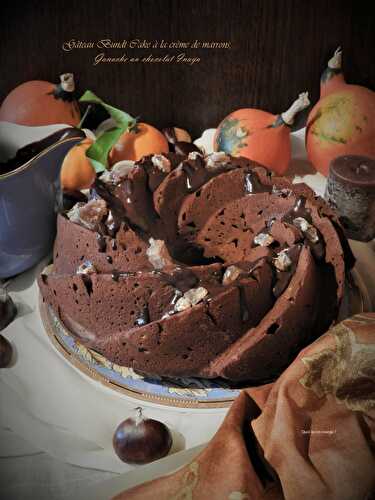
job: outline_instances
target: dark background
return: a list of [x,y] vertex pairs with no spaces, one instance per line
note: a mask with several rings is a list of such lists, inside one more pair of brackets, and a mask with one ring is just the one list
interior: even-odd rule
[[[178,125],[188,129],[197,135],[205,128],[216,126],[225,115],[240,107],[259,107],[275,113],[285,111],[301,91],[308,90],[313,102],[317,99],[319,90],[319,76],[337,46],[343,46],[344,69],[348,81],[375,88],[375,17],[371,2],[330,0],[95,0],[66,1],[50,0],[12,1],[2,0],[0,8],[0,60],[1,64],[0,87],[0,101],[17,84],[32,79],[58,80],[58,75],[63,72],[74,72],[80,90],[91,89],[105,100],[157,126]],[[189,50],[186,55],[203,57],[201,63],[191,66],[176,64],[104,64],[93,66],[92,61],[99,48],[64,52],[61,48],[63,41],[72,39],[93,40],[105,38],[116,40],[137,38],[173,40],[232,41],[232,50]],[[156,54],[178,54],[181,50],[152,50]],[[121,56],[123,50],[106,50],[107,56]],[[137,54],[149,54],[148,50]]]

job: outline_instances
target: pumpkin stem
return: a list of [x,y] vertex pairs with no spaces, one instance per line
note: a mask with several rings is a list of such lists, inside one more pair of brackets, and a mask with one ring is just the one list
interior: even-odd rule
[[75,88],[74,75],[71,73],[67,73],[60,75],[60,83],[57,85],[52,93],[56,99],[61,99],[64,101],[71,101],[75,100],[74,92]]
[[280,115],[282,120],[285,124],[290,126],[294,123],[294,119],[297,113],[298,113],[306,108],[310,105],[310,101],[308,97],[308,91],[303,93],[299,94],[299,96],[293,103],[288,110],[284,112]]
[[73,92],[75,89],[74,75],[71,73],[66,73],[61,75],[60,76],[60,84],[62,89],[67,92]]
[[333,69],[341,69],[342,65],[342,52],[341,47],[338,47],[335,52],[331,59],[328,62],[328,68]]
[[342,51],[341,47],[338,47],[334,54],[328,62],[327,67],[324,71],[321,76],[320,85],[320,92],[321,98],[328,94],[335,90],[336,87],[344,83],[345,83],[344,77],[342,71]]

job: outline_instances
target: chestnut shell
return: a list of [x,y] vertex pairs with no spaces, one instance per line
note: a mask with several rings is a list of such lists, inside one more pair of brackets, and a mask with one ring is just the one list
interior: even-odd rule
[[186,142],[182,141],[179,141],[174,144],[175,153],[185,155],[187,155],[192,152],[196,152],[202,154],[202,151],[193,143]]
[[0,368],[5,368],[9,366],[12,358],[13,352],[12,346],[11,345],[9,341],[2,335],[0,335]]
[[167,455],[172,445],[172,436],[167,426],[161,422],[153,419],[143,419],[137,424],[134,418],[129,418],[119,424],[113,437],[113,446],[116,453],[121,460],[129,464],[145,464],[162,458]]
[[17,312],[16,306],[10,296],[6,296],[5,300],[0,299],[0,331],[4,329],[7,325],[11,323],[16,316]]

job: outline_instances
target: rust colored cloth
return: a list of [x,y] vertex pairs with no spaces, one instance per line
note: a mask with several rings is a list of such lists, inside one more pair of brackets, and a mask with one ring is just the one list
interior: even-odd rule
[[200,499],[225,500],[301,500],[369,500],[375,498],[375,312],[355,316],[337,325],[301,352],[275,383],[243,391],[233,404],[222,425],[207,447],[190,463],[171,475],[157,479],[121,493],[115,500],[192,500]]

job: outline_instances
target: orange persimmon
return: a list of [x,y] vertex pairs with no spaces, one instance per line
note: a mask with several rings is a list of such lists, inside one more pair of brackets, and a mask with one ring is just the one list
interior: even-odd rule
[[127,160],[131,160],[135,161],[139,160],[144,156],[151,154],[156,154],[167,153],[169,149],[167,140],[164,135],[156,128],[146,123],[138,123],[133,130],[123,133],[117,142],[112,148],[108,156],[109,164],[112,165],[118,161]]
[[89,187],[94,183],[96,177],[96,173],[89,159],[86,155],[86,151],[91,145],[93,141],[87,138],[70,149],[64,158],[60,174],[60,180],[63,190],[72,191],[90,188]]

